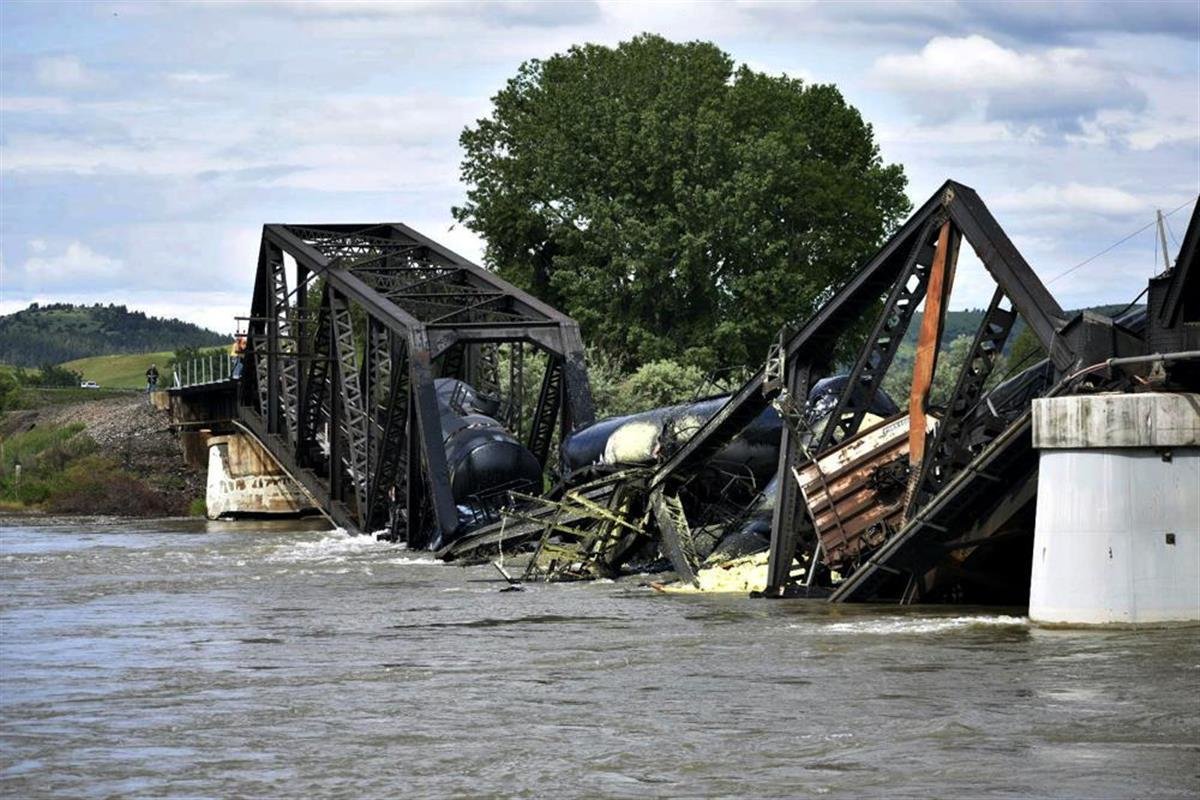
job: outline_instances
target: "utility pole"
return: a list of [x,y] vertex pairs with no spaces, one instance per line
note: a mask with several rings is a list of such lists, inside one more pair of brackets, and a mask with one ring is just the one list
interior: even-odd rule
[[1158,235],[1160,240],[1164,265],[1164,270],[1169,270],[1171,266],[1167,248],[1167,242],[1165,228],[1165,219],[1161,209],[1157,209],[1157,223]]

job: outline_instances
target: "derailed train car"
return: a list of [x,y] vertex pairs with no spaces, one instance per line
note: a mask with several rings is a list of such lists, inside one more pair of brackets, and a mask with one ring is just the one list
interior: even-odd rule
[[[506,547],[508,552],[541,537],[570,538],[571,530],[538,525],[539,516],[530,514],[529,505],[541,508],[556,524],[562,522],[565,506],[560,504],[564,496],[584,492],[591,501],[607,502],[613,492],[596,493],[596,488],[612,488],[620,482],[633,489],[638,500],[623,510],[628,516],[645,518],[649,511],[649,498],[644,479],[730,401],[728,394],[601,420],[567,436],[561,444],[561,468],[564,479],[543,501],[527,496],[510,508],[509,519],[475,527],[441,549],[444,558],[478,561]],[[720,560],[764,552],[769,545],[770,524],[779,480],[777,473],[782,421],[776,408],[767,406],[735,437],[718,450],[689,481],[685,492],[709,503],[709,516],[692,520],[690,524],[697,558]],[[609,557],[594,564],[596,574],[612,573],[625,559],[638,569],[669,569],[671,564],[660,556],[652,528],[615,562]],[[808,424],[818,431],[832,412],[839,394],[844,388],[848,377],[841,375],[822,380],[813,387],[806,407]],[[872,419],[891,417],[899,411],[893,400],[880,390],[867,404]],[[568,513],[568,522],[597,523],[594,515]]]

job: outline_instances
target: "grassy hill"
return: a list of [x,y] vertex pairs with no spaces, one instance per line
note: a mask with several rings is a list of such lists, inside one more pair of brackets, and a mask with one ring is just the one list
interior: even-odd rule
[[180,320],[151,317],[142,312],[115,305],[76,306],[69,304],[35,304],[23,310],[0,318],[0,362],[27,367],[62,363],[92,356],[125,353],[156,353],[188,347],[209,347],[228,345],[228,337]]
[[95,380],[102,388],[145,388],[145,372],[152,363],[157,365],[160,375],[160,386],[165,387],[170,384],[170,372],[167,365],[174,355],[173,351],[159,351],[146,353],[94,356],[65,362],[61,366],[81,374],[84,380]]

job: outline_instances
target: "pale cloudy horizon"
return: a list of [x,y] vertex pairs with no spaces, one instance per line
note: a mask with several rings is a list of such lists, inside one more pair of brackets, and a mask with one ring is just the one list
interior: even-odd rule
[[[0,7],[0,314],[37,302],[112,302],[226,331],[248,308],[261,225],[272,222],[404,222],[472,259],[481,260],[482,242],[451,219],[450,206],[461,202],[459,132],[489,111],[489,99],[523,62],[588,42],[612,45],[646,31],[679,40],[708,39],[751,68],[836,85],[875,128],[885,161],[904,164],[915,206],[949,177],[975,187],[1043,280],[1050,280],[1153,220],[1155,209],[1172,210],[1172,235],[1180,237],[1200,187],[1200,3],[1089,3],[590,3],[37,3],[9,2]],[[1066,308],[1129,301],[1160,268],[1152,226],[1105,255],[1050,284]],[[964,268],[952,307],[984,305],[992,289]]]

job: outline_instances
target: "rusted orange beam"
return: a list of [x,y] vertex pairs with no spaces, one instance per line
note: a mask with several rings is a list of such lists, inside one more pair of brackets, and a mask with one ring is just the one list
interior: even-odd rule
[[939,344],[943,332],[946,306],[953,280],[961,234],[953,228],[948,219],[941,227],[929,279],[916,353],[909,402],[909,460],[915,476],[919,471],[916,467],[924,460],[927,426],[926,415],[930,390],[936,368]]

